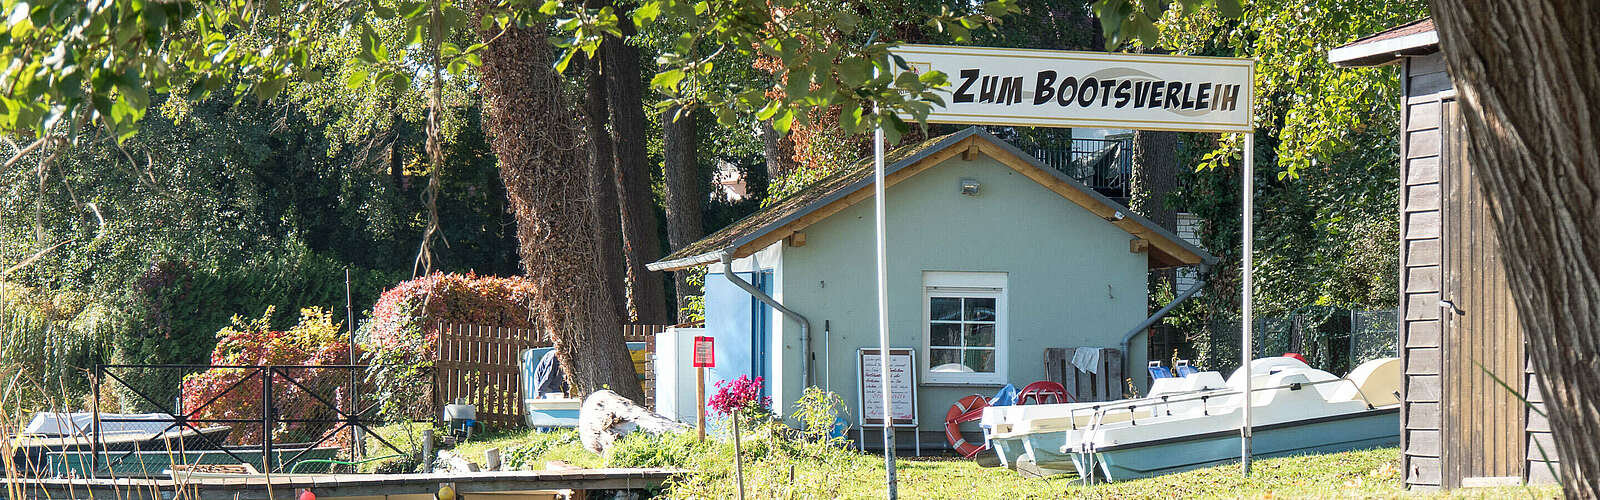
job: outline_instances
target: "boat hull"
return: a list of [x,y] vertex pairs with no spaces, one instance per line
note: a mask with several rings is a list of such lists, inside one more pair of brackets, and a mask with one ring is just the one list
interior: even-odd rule
[[[1257,426],[1253,430],[1252,457],[1267,457],[1311,453],[1324,453],[1396,445],[1399,440],[1399,408],[1385,408],[1356,413]],[[1093,452],[1093,457],[1076,453],[1070,460],[1081,475],[1091,462],[1093,466],[1107,481],[1118,481],[1152,476],[1217,465],[1237,460],[1240,455],[1240,443],[1237,429],[1141,443],[1115,446]]]

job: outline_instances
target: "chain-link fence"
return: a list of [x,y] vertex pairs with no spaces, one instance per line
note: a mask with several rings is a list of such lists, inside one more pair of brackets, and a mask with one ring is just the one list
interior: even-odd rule
[[[1291,352],[1300,354],[1312,366],[1341,376],[1364,362],[1377,358],[1398,356],[1396,310],[1350,310],[1326,306],[1307,306],[1285,316],[1255,318],[1253,350],[1253,358],[1276,356]],[[1229,373],[1240,366],[1242,322],[1233,318],[1223,318],[1210,321],[1203,330],[1189,333],[1188,339],[1197,364],[1205,369]],[[1165,359],[1156,355],[1152,352],[1152,359]]]

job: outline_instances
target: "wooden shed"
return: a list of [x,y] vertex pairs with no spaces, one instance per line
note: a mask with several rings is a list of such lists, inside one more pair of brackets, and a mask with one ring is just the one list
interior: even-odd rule
[[1517,311],[1510,292],[1488,200],[1474,176],[1477,169],[1493,167],[1468,162],[1465,131],[1451,77],[1446,68],[1432,19],[1424,19],[1357,40],[1329,52],[1329,60],[1336,65],[1360,67],[1398,64],[1403,88],[1401,105],[1399,307],[1401,355],[1406,369],[1401,423],[1404,479],[1409,487],[1423,489],[1501,485],[1552,481],[1556,451],[1547,421],[1494,380],[1502,380],[1542,408]]

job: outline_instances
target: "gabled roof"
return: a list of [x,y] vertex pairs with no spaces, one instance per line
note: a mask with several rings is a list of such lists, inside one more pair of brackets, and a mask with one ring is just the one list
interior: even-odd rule
[[1379,66],[1397,61],[1404,56],[1429,54],[1438,51],[1438,37],[1432,18],[1425,18],[1359,39],[1329,51],[1328,60],[1335,65],[1348,67]]
[[[890,186],[957,155],[984,154],[997,160],[1148,244],[1150,267],[1157,268],[1216,262],[1214,257],[1126,208],[977,127],[972,127],[959,132],[904,146],[885,153],[885,179]],[[746,257],[842,210],[871,197],[873,162],[870,157],[858,161],[765,208],[673,253],[647,267],[654,271],[676,270],[717,262],[725,253],[734,258]]]

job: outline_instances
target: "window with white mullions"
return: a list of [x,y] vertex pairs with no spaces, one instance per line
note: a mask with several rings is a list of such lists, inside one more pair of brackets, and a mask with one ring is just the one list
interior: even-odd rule
[[965,383],[988,384],[1004,380],[1005,339],[1005,273],[926,272],[925,277],[924,311],[925,349],[925,380],[935,383]]

